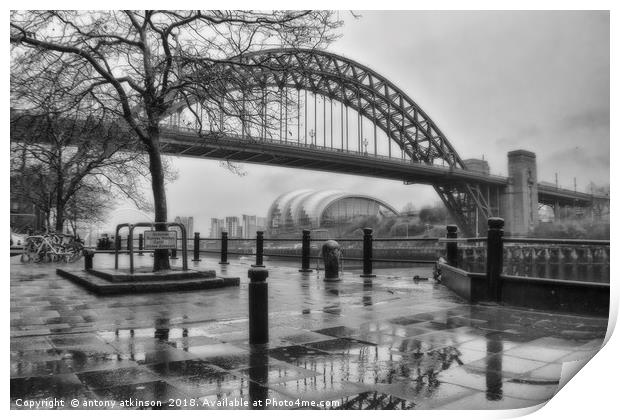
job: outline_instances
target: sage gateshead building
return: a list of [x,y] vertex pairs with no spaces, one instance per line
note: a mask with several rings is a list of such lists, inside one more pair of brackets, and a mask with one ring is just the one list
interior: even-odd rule
[[267,228],[271,235],[275,235],[298,232],[304,229],[324,229],[329,230],[336,227],[347,225],[363,217],[375,216],[380,218],[387,217],[394,217],[399,214],[392,206],[381,200],[370,196],[358,194],[352,194],[337,190],[297,190],[283,194],[276,199],[270,207],[267,216]]

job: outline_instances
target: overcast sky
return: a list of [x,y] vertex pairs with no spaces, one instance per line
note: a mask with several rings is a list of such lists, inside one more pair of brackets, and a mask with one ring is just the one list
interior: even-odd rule
[[[328,49],[364,64],[390,79],[422,107],[447,137],[462,158],[486,157],[493,173],[507,175],[506,152],[516,149],[529,149],[537,154],[539,180],[554,181],[554,174],[558,172],[560,185],[571,186],[576,175],[578,188],[583,190],[590,181],[600,184],[609,184],[609,16],[607,12],[563,11],[537,12],[521,11],[479,12],[372,11],[358,13],[362,16],[356,20],[347,12],[340,15],[346,23],[341,30],[342,37]],[[407,185],[394,181],[256,165],[242,165],[246,175],[241,177],[230,172],[215,161],[174,157],[171,162],[178,172],[178,179],[167,187],[170,220],[178,215],[194,216],[196,230],[208,235],[211,217],[246,214],[265,215],[271,202],[281,193],[300,188],[334,188],[373,195],[400,209],[409,201],[421,206],[440,201],[432,187]],[[127,221],[127,212],[120,211],[110,219],[110,225]]]

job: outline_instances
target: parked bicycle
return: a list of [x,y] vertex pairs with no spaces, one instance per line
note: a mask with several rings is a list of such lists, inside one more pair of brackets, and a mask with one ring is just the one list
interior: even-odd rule
[[32,262],[36,263],[59,262],[74,262],[80,259],[84,246],[82,240],[71,235],[61,234],[45,234],[43,235],[35,235],[26,237],[24,244],[23,252],[21,256],[21,261],[27,263]]

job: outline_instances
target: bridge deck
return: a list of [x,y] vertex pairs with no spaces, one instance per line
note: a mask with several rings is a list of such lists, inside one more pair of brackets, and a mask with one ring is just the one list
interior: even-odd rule
[[475,183],[498,185],[507,185],[508,181],[506,177],[488,175],[461,169],[415,162],[405,159],[377,156],[365,153],[297,143],[263,139],[257,140],[230,136],[202,138],[194,134],[174,130],[164,129],[162,139],[162,152],[170,155],[227,160],[257,164],[277,165],[295,168],[334,172],[390,179],[427,184],[452,184]]
[[[497,186],[507,186],[510,182],[508,177],[484,174],[452,167],[426,164],[405,159],[376,155],[309,144],[273,139],[252,139],[233,136],[201,137],[192,132],[186,132],[176,129],[163,129],[162,152],[169,155],[214,159],[323,171],[397,180],[410,183],[418,183],[432,185],[448,185],[472,183]],[[610,200],[607,196],[590,194],[538,183],[539,202],[547,204],[555,203],[584,205],[596,200]]]

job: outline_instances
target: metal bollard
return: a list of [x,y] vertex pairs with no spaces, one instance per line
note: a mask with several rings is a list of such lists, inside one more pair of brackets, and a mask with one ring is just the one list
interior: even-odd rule
[[228,233],[226,232],[222,232],[221,235],[221,260],[219,264],[223,265],[227,265],[230,263],[227,261],[228,251]]
[[85,249],[83,250],[84,260],[84,267],[85,271],[92,270],[93,266],[93,259],[95,252],[89,249]]
[[268,270],[263,267],[255,267],[248,270],[248,275],[250,279],[250,283],[248,287],[249,303],[249,344],[265,344],[269,342],[268,325],[268,285],[266,281],[268,274]]
[[257,231],[256,234],[256,263],[251,267],[264,267],[263,260],[263,252],[264,236],[263,238],[264,232],[262,231]]
[[144,245],[144,236],[141,232],[138,237],[138,248],[139,250],[138,255],[142,256],[143,255]]
[[[457,267],[458,263],[458,246],[456,242],[446,242],[446,260],[448,264],[453,267]],[[456,225],[447,225],[446,230],[447,230],[446,237],[448,239],[456,239],[458,235],[457,232],[458,229]]]
[[200,233],[195,231],[194,236],[194,248],[193,252],[194,256],[192,261],[197,262],[201,261],[200,256]]
[[501,300],[501,276],[503,268],[503,234],[504,220],[501,218],[493,217],[488,219],[487,254],[487,265],[486,269],[487,283],[487,299],[498,302]]
[[377,277],[372,272],[372,235],[373,229],[369,228],[364,228],[363,230],[364,234],[363,239],[363,274],[359,275],[364,278]]
[[310,230],[303,230],[302,233],[302,259],[301,257],[302,266],[299,272],[308,273],[314,271],[310,267],[310,238],[311,240],[310,234]]

